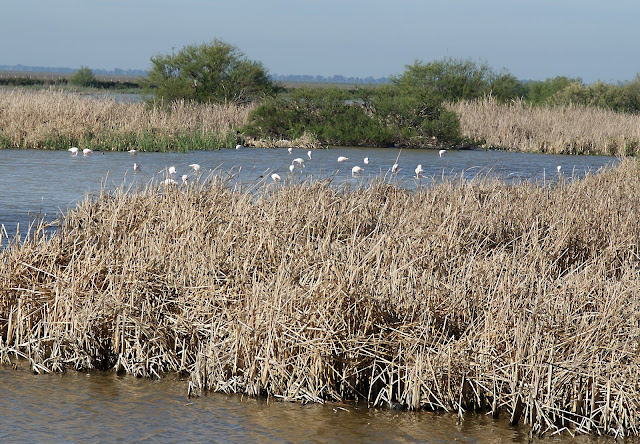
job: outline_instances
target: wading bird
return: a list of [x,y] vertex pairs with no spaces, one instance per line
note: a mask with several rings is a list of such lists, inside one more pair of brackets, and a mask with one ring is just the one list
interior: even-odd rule
[[365,170],[359,166],[354,166],[352,169],[352,176],[359,176],[360,172]]
[[138,152],[137,151],[136,149],[131,149],[127,151],[129,152],[128,153],[132,155],[134,155]]
[[84,148],[86,149],[83,149],[83,154],[86,156],[91,153],[92,153],[94,152],[90,149],[88,148]]
[[178,183],[174,180],[175,179],[170,178],[168,178],[163,181],[162,182],[163,185],[174,185]]
[[136,163],[134,163],[133,168],[134,172],[140,172],[141,170],[140,166]]
[[304,167],[304,159],[300,158],[294,158],[292,162],[296,164],[296,166],[300,167]]
[[277,173],[273,173],[271,176],[272,180],[277,182],[277,181],[281,179],[281,178]]
[[439,156],[442,157],[446,155],[447,151],[448,150],[442,149],[439,152]]
[[391,171],[393,174],[397,174],[398,172],[398,165],[396,162],[392,167]]
[[169,167],[168,172],[171,179],[173,179],[173,178],[176,173],[176,168],[174,166],[170,166],[172,167]]
[[243,148],[243,146],[239,144],[237,144],[235,148],[237,150],[238,150],[242,148]]
[[78,153],[79,149],[76,147],[72,147],[67,150],[72,153],[71,154],[71,155],[76,156]]
[[288,154],[291,155],[292,153],[292,147],[289,147],[288,150]]
[[193,163],[195,164],[190,164],[189,167],[192,168],[195,173],[199,172],[201,168],[202,167],[198,164],[197,164]]
[[289,170],[292,174],[294,171],[295,167],[292,163],[289,167]]
[[423,177],[422,172],[423,174],[423,169],[421,164],[418,164],[415,170],[416,176],[418,178],[419,178]]
[[562,169],[561,165],[558,165],[557,168],[557,172],[560,173],[561,171],[561,167]]
[[307,152],[308,159],[311,160],[312,158],[312,152],[313,151],[309,150]]
[[370,158],[366,157],[364,159],[364,164],[369,164],[369,159]]
[[339,162],[343,162],[347,160],[348,160],[348,158],[343,156],[341,156],[337,158],[338,163]]

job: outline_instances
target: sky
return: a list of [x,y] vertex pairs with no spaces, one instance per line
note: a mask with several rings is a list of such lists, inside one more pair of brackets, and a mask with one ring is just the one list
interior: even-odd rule
[[217,39],[236,46],[249,60],[261,62],[270,74],[360,77],[383,77],[402,74],[406,66],[417,62],[426,63],[447,58],[471,60],[487,64],[496,72],[506,71],[522,80],[543,80],[557,76],[578,77],[588,84],[599,80],[610,83],[632,80],[640,73],[640,48],[637,21],[640,17],[640,1],[631,0],[340,0],[21,0],[3,2],[0,14],[0,65],[14,65],[103,69],[150,69],[152,56],[174,53],[186,45],[210,43]]

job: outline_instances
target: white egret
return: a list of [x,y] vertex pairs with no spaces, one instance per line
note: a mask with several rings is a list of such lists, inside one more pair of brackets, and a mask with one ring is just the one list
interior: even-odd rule
[[175,179],[170,178],[168,178],[163,181],[162,182],[163,185],[174,185],[178,183],[174,180]]
[[134,163],[133,168],[134,172],[140,172],[141,170],[140,166],[136,163]]
[[560,173],[561,171],[562,166],[560,165],[558,165],[557,168],[557,172]]
[[188,180],[188,176],[189,175],[185,174],[181,176],[182,180],[182,184],[186,184]]
[[304,159],[300,158],[294,158],[292,162],[296,164],[296,166],[300,167],[304,167]]
[[292,153],[292,147],[289,147],[288,150],[288,154],[291,155]]
[[78,153],[79,149],[76,147],[72,147],[67,150],[72,153],[71,154],[71,155],[76,156]]
[[168,172],[171,179],[173,179],[173,178],[176,173],[176,168],[174,166],[170,166],[172,167],[169,167]]
[[237,150],[238,150],[242,148],[243,148],[243,146],[239,144],[237,144],[235,148]]
[[364,171],[364,168],[362,168],[359,166],[354,166],[352,169],[352,176],[358,176],[361,171]]
[[395,164],[393,165],[391,170],[393,174],[397,174],[398,172],[398,165],[397,163],[393,163]]
[[134,155],[138,152],[137,151],[136,149],[131,149],[127,151],[129,152],[128,153],[132,155]]
[[193,171],[197,173],[198,172],[200,171],[201,167],[199,164],[193,163],[195,164],[190,164],[189,167],[193,169]]
[[290,172],[293,173],[295,168],[295,167],[292,163],[289,167]]
[[309,150],[307,152],[308,159],[311,160],[312,158],[312,152],[313,151]]
[[83,149],[83,154],[86,156],[91,153],[92,153],[94,152],[90,149],[88,148],[84,148],[86,149]]
[[439,156],[442,157],[446,155],[447,151],[448,150],[442,149],[440,150],[439,151]]
[[340,162],[346,162],[344,161],[348,160],[348,158],[343,156],[341,156],[337,158],[337,161]]
[[277,181],[281,179],[281,178],[277,173],[273,173],[271,176],[272,180],[277,182]]
[[416,176],[418,178],[422,177],[423,169],[421,164],[418,164],[415,170]]
[[366,157],[364,159],[364,164],[369,164],[369,159],[370,158]]

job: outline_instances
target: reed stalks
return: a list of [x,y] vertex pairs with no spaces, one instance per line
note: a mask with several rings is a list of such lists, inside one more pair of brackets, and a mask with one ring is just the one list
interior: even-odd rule
[[128,103],[118,102],[108,95],[94,97],[55,90],[0,89],[0,139],[5,147],[24,148],[66,149],[71,146],[88,147],[98,150],[122,151],[134,148],[144,151],[186,151],[190,149],[215,149],[236,146],[237,130],[245,121],[252,108],[233,105],[203,105],[177,101],[168,106],[148,106],[143,103]]
[[529,105],[521,101],[515,101],[509,104],[501,104],[491,97],[472,101],[461,101],[448,106],[459,115],[463,135],[477,141],[485,146],[520,151],[560,154],[588,154],[622,156],[634,156],[640,154],[640,115],[618,113],[593,107],[571,106],[542,107]]
[[533,433],[591,433],[627,436],[640,434],[640,282],[639,275],[640,163],[627,159],[612,169],[574,181],[510,184],[488,177],[449,179],[411,192],[380,180],[355,189],[328,183],[264,183],[250,190],[236,189],[217,174],[185,187],[106,191],[64,214],[54,235],[46,236],[42,226],[32,228],[26,241],[0,239],[0,357],[4,363],[19,357],[28,359],[35,373],[98,368],[157,378],[170,371],[188,375],[190,396],[209,390],[303,402],[366,401],[370,406],[438,410],[464,415],[467,410],[481,410],[531,425]]

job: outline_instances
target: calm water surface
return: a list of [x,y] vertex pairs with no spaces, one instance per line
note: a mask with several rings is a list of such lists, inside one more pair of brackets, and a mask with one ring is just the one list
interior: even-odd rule
[[[477,150],[449,151],[446,156],[440,158],[436,150],[353,148],[335,148],[312,151],[312,159],[307,158],[307,150],[294,149],[291,155],[286,149],[256,149],[246,148],[214,151],[195,151],[188,153],[139,153],[135,155],[119,152],[95,152],[87,156],[72,156],[67,151],[21,150],[0,150],[0,222],[11,236],[20,223],[22,233],[30,221],[39,216],[51,221],[68,209],[73,207],[88,194],[97,193],[103,188],[109,190],[123,186],[135,188],[165,180],[169,166],[176,167],[178,182],[183,174],[190,174],[189,164],[198,163],[202,168],[200,177],[205,178],[210,174],[220,174],[229,178],[231,186],[267,186],[271,183],[270,174],[276,172],[285,180],[295,181],[331,178],[335,185],[357,185],[380,176],[409,189],[425,185],[449,176],[462,175],[468,178],[487,173],[512,181],[528,180],[553,181],[558,179],[557,166],[562,165],[562,175],[566,178],[581,177],[588,171],[595,172],[601,167],[615,163],[617,158],[605,156],[564,156]],[[303,158],[305,167],[290,173],[288,168],[294,158]],[[418,164],[422,165],[426,178],[416,179],[414,170]],[[357,177],[352,177],[351,168],[357,165],[366,169]],[[390,174],[391,166],[397,162],[400,168],[398,175]],[[340,155],[350,159],[340,164],[336,161]],[[135,162],[142,168],[138,174],[132,169]],[[369,164],[364,163],[364,157],[369,157]],[[192,181],[197,178],[191,174],[188,180]]]
[[[25,370],[13,370],[6,366],[0,366],[0,442],[81,442],[85,443],[124,442],[342,442],[517,443],[530,442],[527,426],[509,427],[507,416],[496,419],[482,414],[470,414],[460,423],[454,414],[435,414],[424,412],[401,412],[346,405],[342,406],[275,402],[232,395],[212,394],[198,398],[187,399],[187,382],[170,377],[160,380],[141,379],[104,372],[81,373],[73,371],[60,375],[34,375]],[[613,441],[602,438],[581,436],[574,439],[568,436],[548,437],[534,442],[604,443]]]

